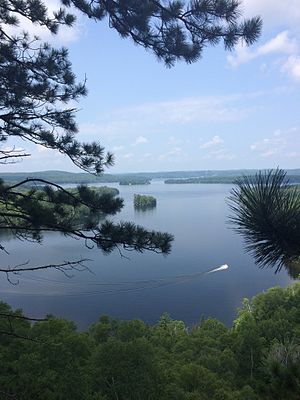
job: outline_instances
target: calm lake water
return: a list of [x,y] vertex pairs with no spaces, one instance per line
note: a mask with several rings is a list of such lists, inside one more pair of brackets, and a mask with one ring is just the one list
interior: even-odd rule
[[[140,318],[150,323],[156,322],[162,313],[168,312],[173,318],[183,320],[190,326],[204,317],[213,316],[230,326],[236,314],[236,308],[241,306],[243,297],[250,297],[273,286],[286,286],[292,281],[284,270],[275,276],[273,269],[259,269],[251,257],[244,252],[242,238],[230,230],[227,221],[229,210],[225,200],[229,193],[231,185],[216,184],[166,185],[158,180],[147,186],[128,186],[108,185],[117,187],[125,201],[125,208],[113,219],[131,220],[148,228],[172,233],[175,237],[171,255],[165,256],[149,253],[140,254],[131,251],[122,253],[128,258],[121,258],[117,251],[107,256],[97,249],[87,249],[83,242],[66,238],[59,234],[46,234],[42,245],[8,239],[1,241],[10,255],[1,254],[2,265],[15,265],[27,261],[32,265],[37,265],[78,259],[82,257],[94,260],[87,264],[91,272],[75,272],[73,278],[68,278],[58,271],[32,272],[24,273],[18,277],[19,283],[15,285],[10,284],[3,275],[0,283],[1,299],[15,308],[22,308],[28,316],[41,317],[47,314],[52,314],[74,320],[80,329],[84,329],[91,323],[96,321],[100,315],[105,314],[122,319]],[[144,212],[136,212],[133,207],[133,197],[135,193],[154,195],[158,201],[156,209]],[[226,263],[230,267],[226,270],[207,274],[207,271]]]

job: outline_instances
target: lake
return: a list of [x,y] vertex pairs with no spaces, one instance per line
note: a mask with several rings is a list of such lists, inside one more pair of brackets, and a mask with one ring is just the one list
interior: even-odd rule
[[[67,277],[61,272],[55,270],[42,272],[28,272],[13,278],[14,284],[9,283],[3,274],[0,284],[1,299],[15,308],[22,308],[26,315],[33,317],[40,317],[51,314],[74,320],[80,329],[84,329],[103,314],[122,319],[140,318],[150,323],[156,322],[162,313],[167,312],[175,319],[184,320],[189,326],[208,316],[216,317],[227,325],[231,324],[236,314],[236,308],[241,306],[243,297],[250,297],[273,286],[286,286],[292,281],[284,269],[276,276],[273,269],[261,269],[256,266],[253,259],[244,252],[242,238],[230,230],[227,220],[230,212],[225,200],[229,193],[232,185],[216,184],[201,184],[167,185],[160,181],[152,181],[152,185],[142,186],[128,186],[110,185],[118,188],[125,201],[124,210],[112,219],[116,219],[133,221],[148,228],[172,233],[175,237],[171,254],[167,256],[146,252],[142,254],[123,251],[123,257],[117,250],[109,255],[103,255],[99,249],[87,249],[82,241],[67,238],[57,233],[45,234],[43,245],[18,241],[8,237],[1,241],[10,255],[2,254],[2,265],[14,265],[28,261],[32,266],[77,259],[81,257],[92,259],[87,265],[91,271],[75,272],[73,277]],[[157,200],[157,207],[150,211],[138,212],[133,209],[133,197],[135,193],[153,195]],[[211,273],[207,272],[224,264],[229,264],[229,269]]]

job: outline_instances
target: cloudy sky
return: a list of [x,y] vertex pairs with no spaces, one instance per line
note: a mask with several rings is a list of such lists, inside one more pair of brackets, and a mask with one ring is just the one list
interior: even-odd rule
[[[70,58],[79,81],[87,77],[88,96],[78,104],[79,139],[85,141],[97,140],[116,155],[116,164],[109,172],[254,168],[268,168],[272,167],[293,168],[300,167],[300,0],[243,0],[242,7],[245,16],[260,15],[264,20],[263,33],[256,45],[249,48],[240,45],[231,53],[225,52],[222,46],[206,49],[201,60],[191,66],[180,62],[170,70],[156,60],[152,54],[126,40],[120,39],[117,33],[107,27],[107,21],[96,24],[79,15],[77,26],[71,29],[62,29],[57,38],[46,38],[57,45],[66,45],[70,50]],[[27,171],[55,169],[77,171],[66,157],[38,147],[24,147],[33,153],[31,157],[18,164],[6,167],[6,171]],[[39,30],[39,34],[43,37],[48,34]],[[54,0],[47,0],[51,6]]]

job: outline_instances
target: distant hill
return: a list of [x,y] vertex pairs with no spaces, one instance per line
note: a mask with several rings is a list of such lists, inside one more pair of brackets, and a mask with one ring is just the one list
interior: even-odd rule
[[[158,179],[164,179],[168,180],[173,179],[190,179],[191,181],[186,183],[199,183],[212,182],[212,183],[225,182],[232,183],[236,177],[244,175],[250,175],[255,174],[259,170],[249,169],[241,169],[239,170],[210,170],[188,171],[147,172],[135,173],[113,174],[103,174],[99,177],[86,173],[74,173],[63,171],[44,171],[34,172],[0,173],[0,179],[11,182],[18,182],[27,178],[44,179],[59,184],[64,184],[73,183],[78,184],[101,183],[132,181],[136,183],[141,182],[141,185],[145,180]],[[300,169],[291,169],[286,171],[292,183],[300,182]],[[182,184],[186,182],[178,182]],[[199,178],[198,180],[193,178]]]
[[[166,184],[199,184],[203,183],[210,184],[230,184],[235,183],[237,179],[241,177],[242,176],[210,176],[212,177],[207,177],[181,178],[177,178],[167,179],[163,182]],[[287,175],[290,184],[300,184],[300,175]]]
[[60,184],[73,183],[80,184],[91,183],[104,182],[102,183],[111,182],[119,182],[113,175],[105,174],[98,177],[87,173],[72,173],[64,171],[40,171],[38,172],[6,173],[0,173],[0,179],[11,182],[18,182],[28,178],[43,179],[55,183]]

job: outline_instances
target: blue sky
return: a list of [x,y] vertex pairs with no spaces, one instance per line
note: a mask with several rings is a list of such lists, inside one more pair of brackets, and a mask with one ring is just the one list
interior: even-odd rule
[[[264,21],[263,34],[255,46],[247,48],[240,45],[231,53],[225,52],[222,45],[206,49],[201,60],[191,66],[181,63],[169,70],[151,54],[127,40],[121,39],[116,32],[108,28],[107,21],[96,24],[79,15],[75,28],[61,30],[57,38],[49,38],[48,34],[23,22],[23,27],[58,45],[66,45],[70,50],[70,58],[79,81],[87,77],[88,96],[77,104],[80,131],[78,138],[83,141],[97,140],[115,154],[116,164],[108,172],[123,172],[177,170],[263,168],[277,167],[288,168],[300,167],[300,8],[299,0],[243,0],[242,5],[245,16],[261,15]],[[5,171],[29,171],[55,169],[79,172],[66,157],[40,147],[17,143],[31,152],[33,156],[20,163],[5,167]],[[49,7],[54,7],[54,0],[48,0]]]

